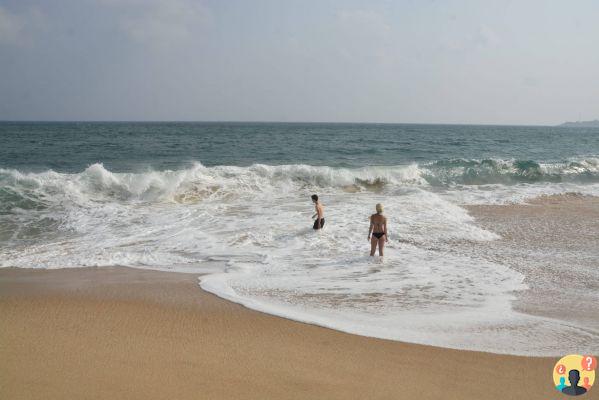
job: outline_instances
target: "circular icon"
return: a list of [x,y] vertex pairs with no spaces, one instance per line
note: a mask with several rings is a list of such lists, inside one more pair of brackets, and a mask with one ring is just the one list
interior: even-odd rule
[[597,367],[597,360],[594,356],[588,355],[577,355],[573,354],[562,357],[555,365],[553,372],[553,380],[555,389],[564,394],[572,396],[576,396],[581,395],[589,391],[593,386],[595,378],[595,371]]
[[581,365],[583,370],[588,371],[593,371],[596,369],[597,365],[597,361],[595,357],[587,355],[584,355],[582,359]]
[[555,370],[559,375],[563,375],[567,372],[566,368],[564,364],[560,364],[558,363],[555,368]]

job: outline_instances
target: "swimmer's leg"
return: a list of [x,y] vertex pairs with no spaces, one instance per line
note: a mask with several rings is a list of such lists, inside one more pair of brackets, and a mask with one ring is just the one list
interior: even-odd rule
[[373,235],[372,234],[371,241],[371,249],[370,256],[374,256],[376,250],[377,242],[378,244],[378,239]]
[[386,235],[384,235],[380,238],[378,239],[379,253],[379,254],[381,257],[383,256],[385,243]]

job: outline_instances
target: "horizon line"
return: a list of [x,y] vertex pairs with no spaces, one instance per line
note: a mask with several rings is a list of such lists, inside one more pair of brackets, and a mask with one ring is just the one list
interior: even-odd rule
[[[346,121],[287,121],[265,120],[133,120],[101,120],[88,119],[76,120],[62,120],[58,119],[54,120],[16,119],[17,120],[0,119],[0,123],[235,123],[258,124],[325,124],[384,125],[445,125],[462,126],[466,125],[471,126],[517,126],[540,127],[556,127],[562,125],[538,124],[531,123],[527,124],[493,123],[467,123],[419,122],[380,122],[362,121],[358,122]],[[561,124],[568,122],[566,121]]]

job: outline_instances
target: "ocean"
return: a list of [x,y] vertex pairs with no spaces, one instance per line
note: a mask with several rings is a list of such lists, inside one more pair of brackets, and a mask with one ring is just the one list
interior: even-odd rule
[[[508,241],[530,207],[546,207],[538,199],[552,195],[565,196],[565,207],[575,207],[580,196],[599,196],[599,128],[395,124],[251,123],[0,122],[0,267],[57,268],[124,266],[198,274],[201,288],[260,311],[362,335],[455,348],[513,354],[544,355],[599,352],[599,282],[599,247],[576,242],[578,222],[587,230],[578,242],[599,236],[594,224],[584,224],[584,215],[573,222],[563,249],[559,235],[523,235],[523,239]],[[368,257],[368,218],[377,203],[383,203],[389,223],[389,241],[384,259]],[[325,206],[326,229],[312,231],[312,193],[318,193]],[[483,207],[518,207],[519,218],[492,220],[493,211]],[[541,232],[552,216],[528,218],[530,232]],[[585,306],[578,316],[572,298]],[[567,261],[556,261],[561,253],[570,255]],[[563,278],[575,283],[562,285]]]

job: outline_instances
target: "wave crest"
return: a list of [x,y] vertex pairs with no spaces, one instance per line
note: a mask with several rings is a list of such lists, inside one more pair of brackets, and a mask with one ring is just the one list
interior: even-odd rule
[[532,160],[508,160],[494,159],[472,160],[456,159],[433,162],[423,166],[424,170],[424,177],[429,184],[446,186],[454,184],[469,185],[502,184],[506,185],[522,183],[539,183],[543,182],[556,183],[562,182],[585,183],[592,183],[599,182],[599,158],[588,158],[579,160],[573,160],[556,163],[543,163]]
[[108,170],[101,164],[93,164],[80,173],[70,174],[48,171],[40,173],[25,173],[15,170],[0,169],[0,213],[6,213],[15,208],[27,210],[43,209],[51,204],[65,201],[82,205],[98,202],[114,201],[121,202],[167,202],[192,203],[215,197],[241,196],[245,194],[268,193],[301,189],[324,190],[328,188],[336,188],[346,191],[379,191],[388,186],[416,186],[449,187],[456,185],[478,185],[495,184],[510,185],[522,183],[559,182],[590,183],[599,182],[599,158],[587,158],[559,163],[542,163],[530,160],[502,160],[498,159],[472,160],[457,159],[436,161],[430,163],[393,166],[372,166],[357,168],[335,168],[326,166],[286,165],[273,166],[258,164],[247,167],[225,166],[206,167],[198,162],[189,168],[175,171],[151,171],[135,173],[115,173]]

